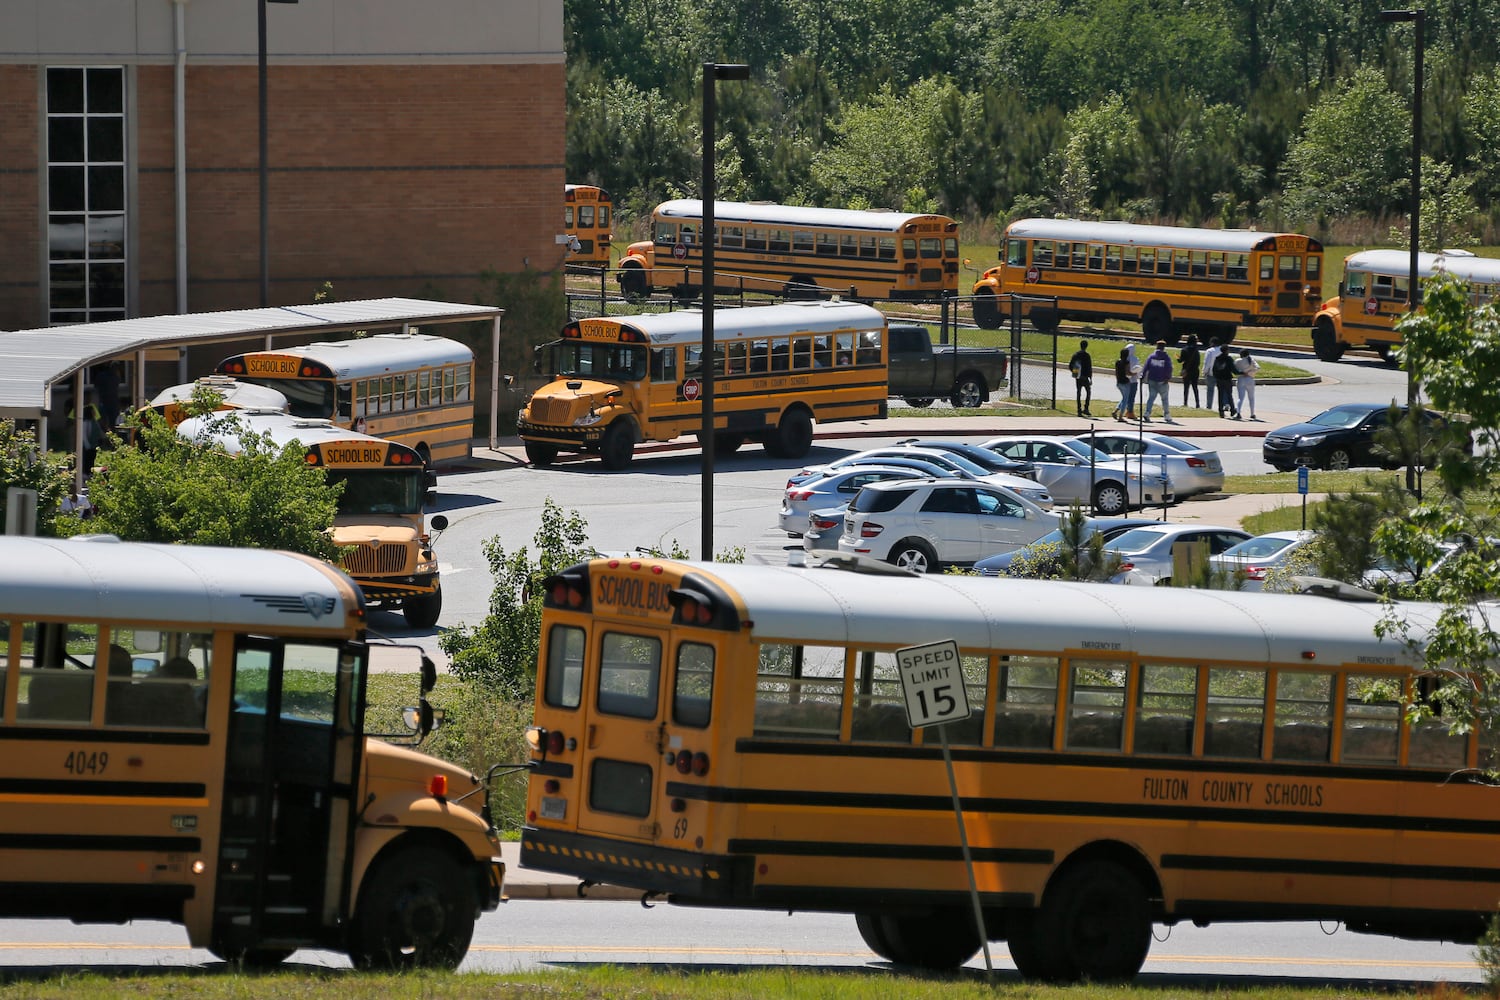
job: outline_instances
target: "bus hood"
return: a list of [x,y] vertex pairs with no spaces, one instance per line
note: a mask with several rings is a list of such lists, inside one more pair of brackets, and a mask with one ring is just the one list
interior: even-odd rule
[[482,815],[486,799],[482,779],[463,768],[408,748],[367,738],[362,801],[382,809],[367,810],[366,821],[382,823],[382,810],[404,802],[407,808],[428,811],[417,804],[427,800],[439,801],[433,793],[434,778],[441,777],[446,782],[446,791],[442,797],[450,805],[461,800],[462,806],[477,815]]
[[535,392],[529,401],[530,419],[535,423],[558,425],[587,425],[598,420],[598,410],[614,403],[622,391],[617,383],[577,377],[557,379]]
[[421,534],[410,518],[397,515],[352,515],[336,518],[332,530],[333,543],[341,546],[370,544],[374,545],[387,544],[406,545],[418,540]]

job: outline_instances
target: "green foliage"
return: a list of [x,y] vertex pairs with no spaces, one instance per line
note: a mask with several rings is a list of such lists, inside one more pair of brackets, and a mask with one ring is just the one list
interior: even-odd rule
[[1294,222],[1305,223],[1358,212],[1378,212],[1402,201],[1401,190],[1411,143],[1411,114],[1399,96],[1388,90],[1382,73],[1372,67],[1359,69],[1333,93],[1314,104],[1303,120],[1301,132],[1287,153],[1286,211]]
[[[1473,174],[1455,175],[1452,167],[1424,155],[1422,161],[1419,248],[1431,252],[1476,245],[1480,241],[1473,230],[1478,209],[1472,193],[1477,177]],[[1410,245],[1410,216],[1404,226],[1391,228],[1389,241],[1404,248]]]
[[1104,536],[1098,532],[1085,537],[1084,529],[1088,518],[1081,507],[1074,505],[1058,523],[1062,540],[1035,543],[1025,548],[1014,557],[1007,572],[1009,576],[1033,579],[1055,579],[1081,581],[1106,582],[1118,573],[1121,560],[1118,554],[1106,550]]
[[59,533],[69,534],[75,525],[64,523],[59,531],[60,504],[68,492],[71,476],[70,456],[59,453],[49,453],[39,449],[35,432],[18,428],[13,419],[0,419],[0,526],[3,526],[8,507],[8,490],[13,486],[37,491],[37,534],[43,537]]
[[575,511],[566,513],[549,498],[544,504],[539,525],[534,536],[535,556],[524,546],[512,553],[506,550],[498,537],[489,539],[482,547],[495,583],[486,618],[471,630],[462,625],[442,632],[439,645],[450,660],[450,669],[455,676],[482,687],[489,695],[501,700],[529,701],[534,691],[545,579],[595,554],[588,542],[586,521]]
[[[208,440],[186,440],[153,411],[132,420],[137,429],[135,442],[127,445],[115,437],[105,470],[91,480],[90,498],[97,510],[89,530],[110,533],[131,541],[285,549],[332,561],[339,555],[329,533],[343,485],[329,485],[322,470],[306,465],[302,448],[292,445],[278,451],[268,437],[248,432],[240,433],[238,454]],[[192,413],[210,413],[219,400],[200,388],[188,410]],[[232,430],[240,425],[232,411],[211,415],[214,424]]]

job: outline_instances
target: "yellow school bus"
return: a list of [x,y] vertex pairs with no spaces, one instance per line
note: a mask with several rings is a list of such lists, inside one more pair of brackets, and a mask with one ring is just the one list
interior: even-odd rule
[[609,267],[612,241],[612,200],[607,191],[592,185],[565,184],[564,197],[564,233],[572,239],[567,264],[604,268]]
[[1010,313],[1004,297],[1022,297],[1021,312],[1038,330],[1053,331],[1061,320],[1099,321],[1116,318],[1140,323],[1146,341],[1176,343],[1184,332],[1194,332],[1230,343],[1241,326],[1303,326],[1316,312],[1321,293],[1323,248],[1319,242],[1301,234],[1146,225],[1101,221],[1022,219],[1008,226],[1000,248],[1000,264],[984,272],[973,288],[973,313],[978,326],[997,329]]
[[[1442,718],[1411,723],[1401,705],[1431,690],[1404,642],[1374,635],[1386,606],[1320,596],[1181,590],[1168,603],[1149,590],[1096,584],[865,572],[836,568],[694,563],[648,558],[595,558],[546,580],[522,865],[639,889],[689,906],[849,912],[869,947],[888,960],[947,969],[968,961],[981,946],[943,756],[948,743],[987,939],[1005,939],[1022,975],[1041,980],[1129,979],[1145,962],[1155,924],[1322,919],[1358,931],[1417,939],[1474,942],[1497,905],[1500,799],[1476,769],[1495,766],[1493,734],[1451,733]],[[958,655],[924,691],[933,705],[962,693],[971,713],[939,729],[913,726],[896,651],[948,640]],[[1438,606],[1402,606],[1419,639]],[[1378,681],[1403,694],[1400,702],[1368,698]]]
[[286,396],[294,416],[329,419],[339,426],[397,442],[418,452],[428,468],[462,462],[470,457],[474,418],[473,382],[474,356],[469,347],[457,341],[429,335],[392,333],[236,355],[220,362],[215,373],[276,389]]
[[[217,413],[180,421],[177,432],[187,439],[213,442],[233,454],[240,452],[243,433],[265,436],[278,449],[293,445],[305,450],[305,463],[324,470],[329,482],[344,484],[330,534],[341,551],[340,566],[358,582],[367,606],[400,610],[411,628],[432,628],[441,614],[442,600],[439,566],[424,518],[423,501],[431,484],[420,457],[414,450],[390,441],[336,427],[328,420],[298,417],[278,411],[241,410],[229,418]],[[431,518],[433,530],[442,531],[448,524],[443,514]]]
[[[956,293],[959,264],[958,223],[949,216],[715,201],[715,287],[730,293],[755,292],[797,299],[838,293],[853,298],[927,300]],[[623,253],[616,276],[623,294],[632,299],[663,289],[683,298],[697,297],[702,287],[703,201],[679,199],[660,203],[653,212],[653,239],[632,244]]]
[[[715,451],[728,454],[750,440],[760,441],[773,456],[799,458],[808,453],[815,423],[884,417],[887,403],[886,322],[880,311],[857,303],[832,301],[714,310],[714,377]],[[702,310],[685,310],[665,314],[583,319],[565,325],[561,339],[538,348],[536,369],[553,377],[529,397],[517,420],[529,461],[538,466],[549,465],[561,451],[596,453],[609,470],[627,467],[637,442],[665,441],[702,431]]]
[[[0,669],[4,675],[0,744],[0,916],[108,924],[148,918],[182,924],[192,945],[247,964],[277,963],[301,947],[344,952],[362,969],[454,968],[467,952],[477,915],[500,903],[504,871],[485,784],[462,768],[366,734],[365,695],[371,650],[359,588],[341,571],[316,559],[276,551],[127,543],[101,536],[68,540],[0,536]],[[435,678],[431,662],[421,657],[421,699],[411,716],[431,722],[424,696]]]
[[[1409,311],[1410,259],[1409,251],[1385,250],[1365,250],[1347,256],[1337,295],[1324,302],[1312,321],[1311,339],[1316,355],[1323,361],[1338,361],[1349,347],[1372,349],[1389,361],[1390,351],[1403,339],[1395,324]],[[1429,279],[1440,271],[1451,274],[1467,283],[1475,306],[1491,302],[1500,292],[1500,260],[1478,257],[1466,251],[1449,249],[1440,254],[1418,253],[1418,280]]]

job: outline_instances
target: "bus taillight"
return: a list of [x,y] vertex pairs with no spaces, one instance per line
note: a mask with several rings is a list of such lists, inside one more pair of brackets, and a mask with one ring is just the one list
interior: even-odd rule
[[574,610],[587,610],[587,584],[582,574],[575,572],[569,572],[547,578],[543,584],[549,606]]
[[558,755],[564,750],[566,743],[564,735],[560,730],[550,730],[547,733],[546,748],[548,755]]
[[692,764],[691,771],[694,776],[704,776],[708,773],[709,767],[709,759],[707,754],[703,752],[698,752],[692,755]]
[[671,593],[668,599],[675,610],[675,623],[686,625],[710,625],[714,618],[714,610],[709,598],[705,596],[678,590]]

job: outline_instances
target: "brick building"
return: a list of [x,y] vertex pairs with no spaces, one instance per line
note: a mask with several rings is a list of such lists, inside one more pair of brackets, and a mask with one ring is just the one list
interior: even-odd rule
[[[276,0],[266,6],[269,305],[307,302],[325,280],[339,299],[418,296],[472,301],[484,271],[554,270],[566,250],[558,245],[565,138],[562,0]],[[0,5],[0,330],[261,305],[258,0],[5,0]]]

